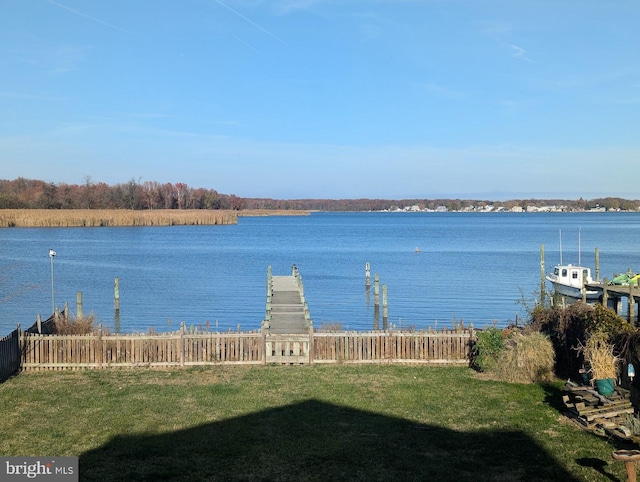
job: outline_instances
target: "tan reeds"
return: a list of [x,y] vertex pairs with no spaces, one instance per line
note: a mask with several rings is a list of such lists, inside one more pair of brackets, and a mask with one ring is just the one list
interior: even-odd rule
[[498,379],[510,382],[529,383],[547,382],[553,379],[554,375],[555,352],[552,344],[548,337],[539,332],[535,332],[528,334],[515,333],[505,341],[505,349],[499,355],[494,370]]
[[613,347],[608,341],[608,335],[602,331],[597,331],[590,334],[584,345],[580,344],[579,347],[583,354],[585,361],[588,365],[588,370],[591,374],[594,380],[603,379],[616,378],[617,372],[618,357],[613,353]]
[[0,227],[88,227],[111,226],[160,226],[183,225],[214,225],[237,224],[237,212],[228,210],[147,210],[143,211],[125,210],[88,210],[20,209],[5,209],[0,211]]
[[58,335],[83,334],[89,334],[94,332],[94,327],[95,315],[92,314],[82,318],[75,318],[69,319],[65,317],[61,316],[54,321],[54,333]]

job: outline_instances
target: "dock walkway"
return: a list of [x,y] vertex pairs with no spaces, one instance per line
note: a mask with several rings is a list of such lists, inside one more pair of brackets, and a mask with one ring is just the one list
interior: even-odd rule
[[301,279],[296,267],[294,265],[291,276],[271,276],[270,270],[268,276],[266,328],[269,334],[308,334],[311,326],[311,321],[304,295]]

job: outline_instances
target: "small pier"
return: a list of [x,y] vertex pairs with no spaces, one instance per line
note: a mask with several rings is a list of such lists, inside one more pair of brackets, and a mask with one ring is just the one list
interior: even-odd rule
[[267,277],[267,290],[266,315],[262,325],[265,341],[265,353],[266,363],[312,363],[311,349],[313,334],[313,325],[305,298],[301,277],[296,266],[294,264],[291,276],[273,276],[269,265]]
[[301,276],[294,264],[291,276],[272,276],[270,266],[268,270],[267,283],[267,301],[265,327],[269,334],[307,334],[312,324],[307,304],[305,300]]
[[640,287],[637,285],[611,285],[606,277],[601,283],[585,284],[585,288],[591,290],[597,290],[600,294],[600,303],[605,307],[613,309],[616,313],[621,314],[625,311],[623,308],[623,300],[626,299],[626,317],[629,322],[638,322],[638,311],[637,306],[640,301]]

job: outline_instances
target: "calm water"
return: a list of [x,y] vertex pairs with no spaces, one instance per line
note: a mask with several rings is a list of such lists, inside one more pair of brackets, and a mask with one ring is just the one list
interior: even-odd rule
[[373,325],[373,293],[367,296],[365,285],[365,263],[370,262],[372,278],[378,272],[381,283],[388,286],[389,322],[399,326],[449,326],[454,319],[484,327],[495,320],[500,326],[527,315],[520,299],[531,301],[539,288],[539,266],[540,244],[545,244],[547,272],[560,260],[560,233],[562,229],[563,261],[577,263],[579,231],[582,263],[594,267],[595,248],[600,247],[601,277],[631,268],[640,271],[640,214],[630,213],[486,213],[318,213],[305,217],[240,218],[238,225],[228,226],[39,229],[24,228],[0,229],[0,242],[0,336],[12,331],[18,322],[29,327],[39,312],[45,317],[51,313],[51,269],[48,251],[54,248],[54,284],[56,305],[62,307],[66,301],[75,313],[76,291],[83,291],[84,313],[94,313],[103,326],[115,331],[113,296],[114,277],[120,278],[120,332],[175,330],[183,320],[189,325],[209,324],[220,329],[257,329],[264,315],[267,267],[271,264],[274,275],[289,275],[294,263],[300,271],[314,324],[339,322],[348,329],[370,329]]

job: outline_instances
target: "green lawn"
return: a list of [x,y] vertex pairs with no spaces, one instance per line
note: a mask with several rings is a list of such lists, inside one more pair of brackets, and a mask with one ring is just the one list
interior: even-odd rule
[[560,415],[560,384],[546,386],[509,384],[479,379],[473,371],[462,367],[360,366],[315,366],[214,367],[207,369],[154,371],[145,369],[100,371],[25,373],[0,385],[0,454],[27,456],[79,455],[81,480],[344,480],[569,481],[626,480],[623,464],[612,460],[611,453],[620,446],[579,429]]

